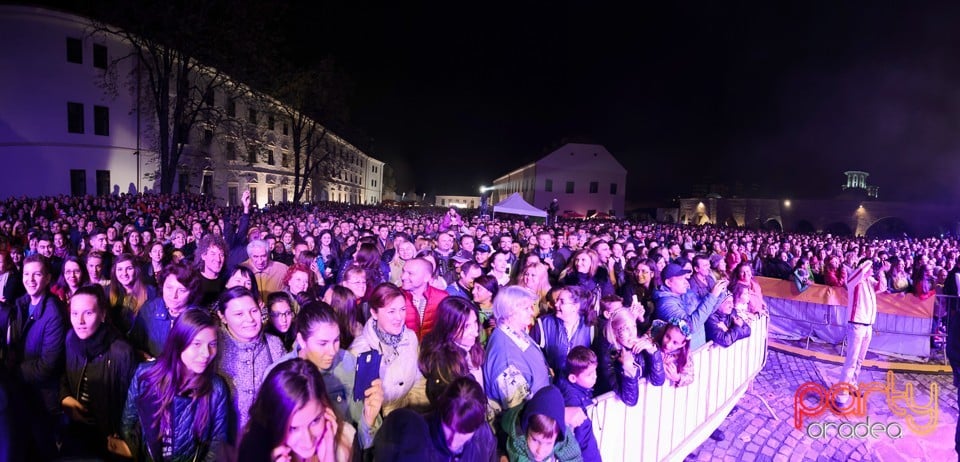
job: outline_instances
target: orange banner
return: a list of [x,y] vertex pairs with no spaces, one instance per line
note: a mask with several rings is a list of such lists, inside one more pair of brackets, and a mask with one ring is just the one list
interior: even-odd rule
[[[764,296],[828,305],[847,306],[848,297],[846,288],[814,284],[800,294],[792,281],[761,277],[755,277],[762,289]],[[922,300],[911,294],[899,293],[883,293],[877,295],[878,312],[892,315],[929,318],[933,317],[935,297]]]

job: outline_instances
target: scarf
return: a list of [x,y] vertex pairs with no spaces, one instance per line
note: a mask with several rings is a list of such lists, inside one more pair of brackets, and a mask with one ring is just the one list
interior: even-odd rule
[[390,334],[383,331],[379,329],[378,324],[376,320],[374,320],[373,323],[374,330],[378,337],[381,342],[395,349],[396,349],[402,339],[405,326],[401,329],[401,333],[397,335]]
[[95,332],[95,333],[86,339],[79,339],[75,334],[70,337],[75,341],[74,345],[77,349],[87,360],[91,360],[105,353],[116,339],[117,335],[109,325],[101,324]]

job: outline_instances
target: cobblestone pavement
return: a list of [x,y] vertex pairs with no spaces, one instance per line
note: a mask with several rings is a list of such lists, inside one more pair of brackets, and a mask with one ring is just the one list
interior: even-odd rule
[[[882,429],[877,438],[843,438],[835,436],[835,426],[828,438],[814,438],[807,435],[807,429],[816,436],[820,428],[807,428],[808,422],[861,423],[865,417],[841,417],[828,412],[818,417],[804,419],[804,430],[795,429],[794,410],[794,393],[802,383],[813,382],[828,385],[836,382],[842,366],[788,354],[770,349],[766,364],[750,389],[719,428],[725,435],[724,441],[708,440],[687,457],[686,461],[882,461],[933,461],[942,462],[958,460],[954,447],[954,433],[957,420],[957,390],[948,374],[895,373],[896,389],[903,391],[907,383],[915,384],[915,402],[920,406],[928,405],[932,383],[938,384],[938,422],[932,433],[920,436],[911,430],[903,418],[894,415],[882,394],[869,394],[866,399],[867,415],[871,424],[897,422],[902,428],[902,439],[892,439]],[[886,381],[885,371],[862,370],[860,382]],[[918,418],[915,423],[922,425],[928,422],[926,417]],[[891,426],[891,433],[896,434],[896,428]],[[763,400],[770,405],[769,411]]]

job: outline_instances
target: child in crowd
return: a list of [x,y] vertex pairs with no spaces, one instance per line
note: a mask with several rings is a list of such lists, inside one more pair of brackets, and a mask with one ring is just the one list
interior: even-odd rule
[[[566,375],[558,380],[558,386],[563,396],[565,406],[579,408],[588,416],[588,407],[594,405],[593,396],[593,387],[597,380],[597,355],[588,348],[581,346],[576,346],[569,353],[566,360]],[[593,430],[592,422],[588,417],[578,426],[573,429],[582,454],[582,460],[586,462],[601,462],[602,460]]]
[[690,339],[690,327],[683,319],[672,319],[669,323],[655,321],[651,330],[655,332],[655,342],[662,353],[665,378],[674,387],[686,386],[693,382],[694,378],[693,360],[689,357]]
[[502,428],[507,436],[507,454],[509,462],[552,462],[581,461],[581,453],[575,435],[565,424],[563,397],[559,390],[551,385],[542,388],[527,402],[512,408],[504,413],[501,423]]
[[[718,308],[707,320],[705,324],[705,332],[707,341],[711,341],[723,347],[728,347],[738,340],[749,337],[751,332],[748,321],[743,318],[747,314],[746,287],[738,285],[734,287],[734,296],[727,297],[719,303]],[[735,312],[735,306],[740,305]]]

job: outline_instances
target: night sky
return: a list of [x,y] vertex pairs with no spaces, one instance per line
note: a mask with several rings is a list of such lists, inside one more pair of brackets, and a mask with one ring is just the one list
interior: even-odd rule
[[473,193],[479,185],[535,159],[565,138],[588,139],[604,145],[628,168],[628,200],[641,202],[688,193],[694,183],[756,184],[758,194],[774,197],[821,197],[839,192],[844,169],[868,170],[883,199],[957,199],[956,177],[960,156],[960,2],[805,2],[785,6],[778,2],[713,2],[619,8],[572,1],[557,7],[554,2],[458,3],[397,3],[389,7],[374,7],[365,2],[336,2],[318,9],[327,19],[316,24],[317,48],[334,54],[354,80],[352,122],[374,139],[372,154],[394,165],[421,193]]
[[628,170],[627,204],[647,204],[692,192],[694,184],[741,182],[751,194],[784,198],[825,197],[839,193],[844,170],[867,170],[885,200],[960,200],[955,178],[960,161],[960,2],[821,1],[781,2],[670,2],[616,8],[588,2],[429,2],[291,1],[275,33],[294,61],[307,63],[332,54],[352,81],[350,124],[373,140],[369,153],[396,168],[401,189],[431,194],[474,194],[480,185],[544,155],[566,138],[604,144]]

